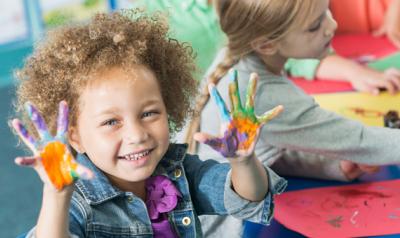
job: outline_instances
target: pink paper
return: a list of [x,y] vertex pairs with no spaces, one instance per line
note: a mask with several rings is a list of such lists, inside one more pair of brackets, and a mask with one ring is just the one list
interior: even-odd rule
[[400,180],[392,180],[390,181],[366,183],[354,185],[328,187],[302,190],[284,193],[275,197],[275,218],[282,224],[288,228],[309,237],[323,237],[325,238],[354,237],[395,234],[400,233]]

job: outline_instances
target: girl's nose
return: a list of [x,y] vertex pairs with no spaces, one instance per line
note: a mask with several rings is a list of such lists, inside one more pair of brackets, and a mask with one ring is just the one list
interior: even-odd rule
[[135,122],[131,122],[126,126],[125,137],[125,138],[129,144],[140,144],[146,141],[149,137],[149,135],[145,127],[144,127],[139,123]]
[[327,27],[325,29],[324,35],[327,37],[333,37],[335,32],[337,28],[337,23],[334,19],[330,11],[328,9],[327,14]]

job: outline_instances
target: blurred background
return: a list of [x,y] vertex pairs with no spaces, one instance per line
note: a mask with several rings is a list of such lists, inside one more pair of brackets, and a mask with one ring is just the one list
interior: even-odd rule
[[12,103],[14,99],[14,81],[13,74],[14,70],[23,66],[24,58],[31,54],[35,43],[39,42],[47,29],[71,22],[88,20],[96,12],[109,12],[117,9],[130,7],[134,0],[14,0],[10,1],[0,0],[0,143],[0,237],[15,237],[28,231],[36,222],[41,202],[41,182],[33,170],[19,167],[14,164],[14,158],[18,155],[27,154],[22,145],[17,145],[17,139],[8,126],[8,122],[12,115]]

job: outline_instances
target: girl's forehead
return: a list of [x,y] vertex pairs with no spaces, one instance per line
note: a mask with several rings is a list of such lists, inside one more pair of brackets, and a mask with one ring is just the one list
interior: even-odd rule
[[297,15],[297,19],[294,22],[291,27],[293,32],[303,32],[303,31],[308,29],[312,25],[321,18],[322,15],[328,10],[329,6],[329,0],[309,0],[304,2],[300,7],[299,11]]
[[98,86],[104,83],[112,83],[116,81],[128,82],[132,84],[149,81],[157,80],[154,72],[147,67],[142,65],[132,65],[134,66],[125,68],[115,66],[108,68],[98,70],[91,73],[88,77],[86,85],[88,87]]

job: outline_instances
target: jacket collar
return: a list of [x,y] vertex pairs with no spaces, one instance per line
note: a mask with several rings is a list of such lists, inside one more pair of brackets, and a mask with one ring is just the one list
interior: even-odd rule
[[[86,154],[77,154],[77,162],[85,166],[91,170],[94,174],[94,178],[87,180],[79,179],[75,184],[76,188],[80,191],[85,199],[89,204],[96,205],[117,197],[125,195],[125,192],[120,190],[111,184],[108,179],[101,170],[97,168],[87,156]],[[177,166],[183,162],[186,153],[187,145],[185,144],[170,144],[168,150],[154,171],[153,175],[163,175],[173,178],[172,174]]]

